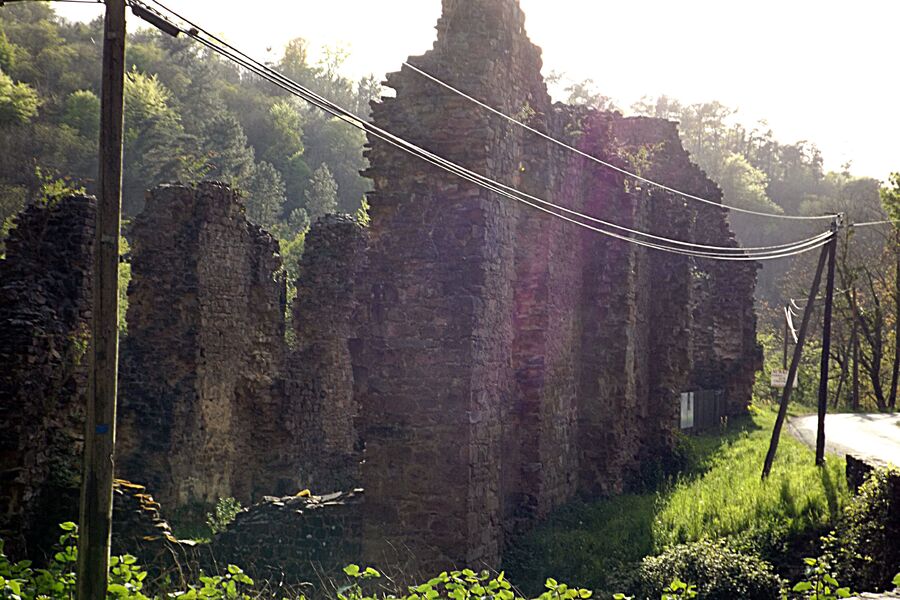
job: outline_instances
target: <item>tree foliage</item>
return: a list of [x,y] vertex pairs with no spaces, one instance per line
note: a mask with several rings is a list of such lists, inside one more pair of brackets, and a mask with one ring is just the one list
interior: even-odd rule
[[306,192],[307,206],[307,212],[311,221],[314,221],[323,216],[330,213],[334,213],[337,207],[337,195],[338,187],[327,165],[323,163],[313,174],[309,188]]
[[[244,190],[250,217],[291,241],[305,228],[311,212],[342,210],[354,215],[369,184],[358,174],[365,166],[360,132],[330,118],[264,81],[183,38],[171,38],[148,28],[129,33],[127,50],[123,208],[127,218],[143,210],[145,191],[160,183],[176,180],[189,183],[205,178],[222,180]],[[99,79],[102,19],[86,24],[69,22],[58,17],[50,4],[18,3],[4,6],[0,30],[0,154],[9,160],[0,161],[0,217],[5,222],[9,215],[40,196],[44,178],[51,176],[95,193],[99,128]],[[346,50],[328,48],[319,62],[311,61],[309,43],[295,38],[275,63],[285,74],[349,107],[366,119],[370,100],[380,94],[380,86],[373,76],[354,82],[340,74]],[[326,166],[316,181],[309,164]],[[309,197],[322,206],[310,212],[306,206]]]
[[0,126],[7,124],[26,124],[38,113],[39,100],[36,91],[27,84],[14,82],[10,76],[0,70]]

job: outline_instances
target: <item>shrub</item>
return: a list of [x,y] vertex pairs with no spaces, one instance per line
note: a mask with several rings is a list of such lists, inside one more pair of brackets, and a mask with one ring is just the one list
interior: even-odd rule
[[855,589],[878,590],[888,587],[900,563],[900,471],[893,469],[877,469],[872,472],[846,507],[834,531],[823,538],[823,558],[829,564],[834,565],[837,578]]
[[771,600],[779,596],[782,583],[770,564],[757,557],[743,554],[733,550],[723,544],[709,541],[702,541],[676,546],[657,556],[645,558],[641,564],[639,576],[641,597],[660,597],[673,580],[695,583],[699,597],[709,600],[740,598],[744,600]]

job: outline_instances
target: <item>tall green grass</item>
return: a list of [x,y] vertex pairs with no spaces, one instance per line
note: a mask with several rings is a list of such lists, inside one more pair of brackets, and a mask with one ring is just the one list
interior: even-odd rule
[[653,552],[653,528],[656,498],[653,494],[627,494],[592,503],[575,502],[559,510],[547,521],[513,543],[504,553],[504,568],[526,594],[538,594],[549,576],[576,586],[580,582],[591,582],[594,590],[600,592],[618,592],[628,589],[635,563]]
[[742,432],[737,439],[728,442],[708,458],[709,468],[702,477],[681,480],[661,498],[653,525],[654,548],[658,551],[675,544],[705,539],[729,538],[735,547],[760,554],[777,563],[790,562],[792,550],[817,539],[835,522],[848,496],[845,475],[845,460],[829,455],[824,468],[815,467],[812,450],[786,433],[782,436],[772,472],[767,480],[762,481],[760,475],[775,416],[768,410],[756,412],[753,419],[760,429]]
[[547,521],[513,543],[507,554],[505,569],[527,588],[552,575],[575,585],[590,587],[598,591],[627,589],[628,579],[642,557],[657,553],[675,544],[699,540],[728,538],[734,548],[759,554],[781,567],[801,562],[802,555],[833,524],[848,497],[844,473],[844,459],[829,455],[825,469],[815,467],[813,452],[784,431],[771,475],[764,483],[759,477],[774,422],[774,413],[768,409],[754,411],[750,418],[733,420],[726,432],[690,437],[686,442],[694,464],[677,481],[663,483],[657,492],[616,497],[589,503],[575,503],[560,510]]

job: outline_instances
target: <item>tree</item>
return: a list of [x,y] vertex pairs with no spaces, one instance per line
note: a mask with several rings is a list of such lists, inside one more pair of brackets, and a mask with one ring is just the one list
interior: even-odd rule
[[82,136],[91,140],[95,140],[99,138],[101,102],[97,95],[88,90],[78,90],[66,97],[62,120],[63,124],[70,126]]
[[[754,167],[750,163],[742,154],[731,153],[725,158],[717,180],[723,192],[725,204],[751,210],[778,214],[783,213],[782,209],[769,198],[766,191],[767,179],[766,174]],[[759,218],[732,210],[728,217],[737,238],[741,244],[746,246],[763,245],[772,238],[771,223],[761,223]]]
[[595,84],[591,78],[580,82],[573,82],[564,89],[568,94],[567,104],[578,106],[584,106],[604,111],[609,111],[617,109],[614,103],[610,97],[603,95],[596,91]]
[[310,181],[309,189],[306,190],[307,210],[310,220],[314,221],[325,214],[334,213],[337,208],[337,197],[338,187],[327,165],[323,164],[315,170]]
[[371,111],[370,102],[379,98],[382,93],[382,87],[379,81],[376,77],[370,75],[360,79],[357,84],[356,103],[355,115],[368,120]]
[[272,228],[282,213],[285,197],[284,184],[278,172],[270,163],[263,161],[256,165],[248,186],[246,190],[247,199],[246,203],[248,216],[250,220],[267,229]]
[[22,82],[17,83],[8,75],[0,69],[0,125],[23,124],[28,123],[37,113],[40,102],[37,92],[30,86]]
[[271,105],[268,111],[268,121],[267,125],[268,133],[267,148],[262,158],[278,166],[284,165],[292,157],[296,155],[302,155],[304,151],[303,138],[303,119],[291,100],[281,100]]
[[182,179],[193,180],[191,170],[196,169],[193,158],[186,155],[186,138],[179,114],[169,105],[170,93],[155,75],[147,75],[133,69],[127,74],[124,91],[125,103],[124,157],[123,180],[123,209],[126,215],[134,215],[143,208],[144,191],[162,182]]
[[761,211],[767,211],[778,214],[783,213],[782,209],[768,198],[766,192],[767,178],[765,174],[751,165],[745,157],[739,154],[731,153],[725,158],[718,181],[728,204],[743,208]]
[[363,147],[366,141],[365,134],[356,128],[348,127],[342,120],[317,117],[309,119],[306,129],[305,141],[307,148],[303,156],[306,164],[327,164],[338,187],[338,210],[351,214],[359,208],[361,197],[371,189],[369,180],[360,177],[359,173],[366,168],[367,162],[363,155]]
[[880,191],[882,202],[887,213],[894,221],[892,234],[894,245],[895,279],[893,291],[895,309],[894,314],[894,354],[892,366],[891,387],[888,402],[890,410],[895,410],[897,405],[898,387],[900,387],[900,223],[895,221],[900,221],[900,173],[891,173],[888,184],[882,187]]
[[887,184],[881,187],[880,192],[880,196],[885,210],[891,219],[896,220],[900,220],[900,172],[893,172],[890,176]]
[[[201,125],[200,140],[200,152],[208,168],[203,177],[218,179],[234,186],[253,185],[259,174],[259,166],[254,165],[254,150],[248,146],[247,139],[237,118],[228,113],[216,115],[209,121]],[[274,168],[267,162],[266,167],[274,172]]]
[[8,39],[4,31],[0,29],[0,70],[9,72],[13,68],[16,52],[16,48]]
[[662,95],[655,99],[645,96],[631,106],[631,110],[639,115],[647,116],[671,120],[678,120],[684,109],[680,102],[665,95]]
[[289,78],[302,84],[309,83],[313,76],[313,70],[308,63],[308,42],[302,38],[294,38],[287,43],[281,60],[278,64],[279,71]]

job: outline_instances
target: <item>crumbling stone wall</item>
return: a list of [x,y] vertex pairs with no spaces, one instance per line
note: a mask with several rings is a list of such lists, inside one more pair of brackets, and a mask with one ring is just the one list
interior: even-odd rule
[[[373,297],[354,363],[358,367],[357,395],[366,417],[363,481],[372,518],[366,520],[367,555],[376,557],[391,547],[427,548],[424,563],[496,561],[500,554],[504,483],[521,477],[501,470],[540,465],[533,455],[501,468],[505,430],[523,422],[508,415],[521,407],[527,431],[537,431],[525,414],[543,413],[534,404],[543,394],[540,376],[511,369],[513,356],[526,354],[530,345],[548,344],[540,332],[531,338],[526,332],[529,322],[547,320],[550,315],[529,310],[529,293],[512,285],[518,274],[540,286],[548,276],[548,262],[535,254],[535,272],[515,263],[517,230],[526,235],[542,224],[521,220],[519,209],[503,199],[421,164],[378,141],[370,139],[374,192],[370,198],[372,223],[369,258]],[[549,100],[540,73],[540,51],[523,36],[524,16],[515,2],[446,2],[434,51],[411,61],[443,77],[452,72],[455,83],[509,114],[534,108],[536,123],[549,117]],[[542,158],[526,151],[522,132],[449,91],[443,90],[407,69],[386,78],[398,95],[373,106],[375,123],[487,176],[540,193],[548,186],[540,180]],[[511,395],[517,385],[527,393],[518,408]],[[539,363],[545,353],[537,351],[534,364],[540,372],[553,366]],[[487,54],[488,39],[504,50]]]
[[[373,295],[353,358],[357,397],[366,421],[361,433],[366,449],[362,479],[373,524],[366,529],[366,551],[374,561],[385,546],[414,545],[424,559],[441,565],[495,559],[502,534],[518,531],[579,491],[589,497],[623,491],[647,460],[663,461],[674,444],[679,393],[693,385],[693,361],[728,360],[752,373],[743,342],[756,327],[746,316],[752,314],[753,266],[734,272],[681,256],[665,255],[585,231],[457,180],[371,138],[369,175],[373,180],[369,283]],[[529,134],[405,68],[386,79],[397,95],[373,106],[374,123],[475,171],[523,191],[624,226],[698,243],[734,244],[721,209],[701,210],[666,192],[651,191]],[[631,119],[581,108],[551,106],[540,73],[540,54],[525,35],[522,15],[516,0],[445,2],[434,50],[410,61],[486,103],[601,158],[698,194],[721,199],[713,183],[693,164],[679,142],[675,124],[656,119]],[[734,301],[720,311],[739,311],[741,317],[717,333],[737,345],[725,351],[692,341],[698,305],[711,303],[698,293],[695,278],[713,272],[712,295],[735,286]]]
[[323,583],[338,575],[347,564],[358,563],[361,555],[363,490],[356,489],[319,496],[266,497],[260,502],[240,512],[224,532],[214,536],[210,543],[199,549],[200,561],[206,572],[215,572],[230,564],[241,565],[253,578],[292,585],[302,582],[312,583],[315,590]]
[[[652,354],[655,360],[668,362],[665,368],[653,368],[655,378],[666,373],[670,381],[655,384],[658,409],[674,411],[676,393],[689,389],[723,389],[726,393],[729,415],[742,414],[750,400],[755,373],[761,366],[761,354],[756,341],[756,321],[753,298],[759,264],[755,262],[727,262],[654,253],[653,266],[654,303],[653,334],[657,341]],[[657,119],[641,117],[617,120],[616,138],[634,151],[642,147],[649,151],[646,176],[688,193],[718,202],[722,202],[722,192],[691,159],[681,144],[675,123]],[[714,205],[689,202],[667,191],[650,188],[647,201],[653,205],[653,223],[650,230],[655,234],[710,246],[738,247],[725,210]],[[667,417],[647,421],[668,423]]]
[[[647,301],[648,275],[645,249],[587,230],[579,230],[585,257],[583,268],[584,291],[581,300],[583,328],[582,376],[578,405],[579,431],[579,493],[588,498],[620,492],[635,469],[640,449],[640,410],[646,396],[647,352],[647,332],[644,305]],[[568,177],[580,182],[580,193],[586,196],[585,212],[597,218],[626,227],[646,230],[647,211],[620,177],[591,162],[579,158],[577,168],[567,173]],[[615,116],[591,111],[577,119],[585,130],[580,150],[626,167],[614,137]]]
[[182,506],[192,503],[214,503],[218,498],[233,496],[245,503],[265,493],[296,490],[295,458],[284,416],[284,397],[280,376],[284,352],[285,281],[276,241],[270,235],[247,221],[239,197],[225,185],[205,182],[196,187],[178,185],[158,187],[148,195],[146,210],[136,218],[132,227],[132,282],[129,290],[128,331],[122,351],[120,425],[118,438],[119,474],[147,484],[165,505]]
[[6,552],[13,557],[37,556],[58,537],[57,523],[73,519],[79,493],[84,410],[87,381],[85,357],[88,348],[91,298],[92,251],[94,234],[95,204],[94,198],[74,196],[26,208],[18,217],[6,243],[7,257],[0,261],[0,538],[6,540]]
[[[756,339],[757,319],[754,306],[754,294],[760,262],[725,262],[700,259],[696,261],[694,287],[694,368],[692,372],[692,387],[699,389],[722,389],[725,393],[727,415],[745,414],[751,400],[755,375],[762,367],[762,350]],[[694,236],[698,243],[734,247],[738,246],[727,220],[726,212],[713,206],[699,206]],[[716,186],[708,184],[704,197],[720,199],[722,194]]]
[[288,400],[292,408],[286,415],[300,463],[300,485],[320,493],[352,489],[358,486],[361,455],[360,439],[355,422],[358,408],[353,392],[353,375],[350,352],[362,314],[357,282],[365,272],[366,230],[348,216],[329,215],[317,220],[306,235],[304,253],[299,265],[292,321],[296,347],[290,352],[286,372]]
[[[674,424],[678,418],[678,394],[689,387],[692,364],[692,339],[693,258],[650,249],[646,256],[649,278],[647,284],[647,301],[642,312],[648,323],[648,387],[646,401],[638,410],[643,430],[640,440],[641,457],[644,468],[666,458],[667,452],[674,444]],[[690,161],[681,144],[675,123],[659,119],[641,118],[617,118],[614,123],[615,136],[632,162],[631,169],[648,178],[697,195],[709,196],[715,187]],[[666,238],[692,241],[692,229],[697,216],[696,207],[676,195],[641,182],[630,182],[635,189],[637,200],[649,214],[644,231]]]

